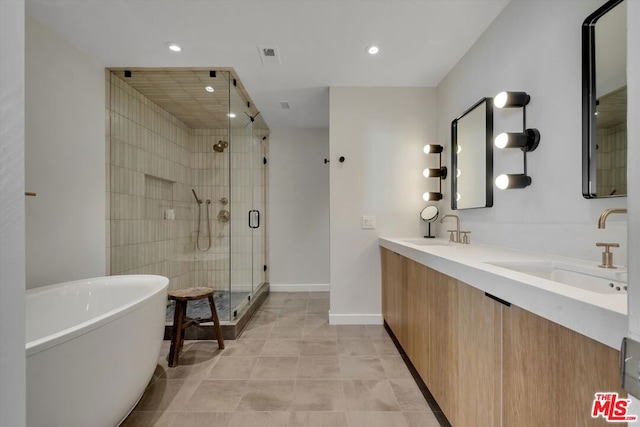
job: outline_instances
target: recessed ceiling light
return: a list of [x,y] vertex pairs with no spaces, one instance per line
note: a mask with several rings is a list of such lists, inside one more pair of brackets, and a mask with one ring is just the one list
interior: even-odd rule
[[172,42],[167,42],[169,43],[166,43],[167,48],[174,52],[179,52],[181,51],[181,47],[176,43]]
[[373,45],[366,48],[367,53],[371,55],[376,55],[379,51],[379,47],[374,45]]
[[236,114],[234,113],[229,113],[226,115],[230,118],[235,118],[236,116]]
[[205,89],[206,91],[211,93],[214,92],[214,88],[211,86],[206,86]]

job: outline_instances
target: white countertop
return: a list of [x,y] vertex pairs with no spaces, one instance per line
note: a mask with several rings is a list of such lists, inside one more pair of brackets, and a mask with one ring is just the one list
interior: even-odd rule
[[626,292],[606,294],[586,290],[490,264],[488,262],[518,262],[543,261],[564,262],[589,268],[597,267],[598,262],[567,258],[483,245],[450,243],[442,239],[428,239],[436,244],[424,246],[411,243],[406,240],[420,240],[413,238],[389,238],[381,237],[378,242],[381,246],[515,305],[591,338],[619,350],[622,338],[626,336],[628,328]]

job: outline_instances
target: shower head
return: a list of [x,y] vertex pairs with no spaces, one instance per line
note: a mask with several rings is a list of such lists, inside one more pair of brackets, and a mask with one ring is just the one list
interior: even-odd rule
[[227,149],[228,145],[228,143],[229,142],[220,140],[219,142],[213,145],[213,150],[217,152],[223,152],[226,147]]
[[198,198],[197,193],[196,195],[195,189],[192,189],[192,192],[198,204],[201,204],[202,202],[202,200]]

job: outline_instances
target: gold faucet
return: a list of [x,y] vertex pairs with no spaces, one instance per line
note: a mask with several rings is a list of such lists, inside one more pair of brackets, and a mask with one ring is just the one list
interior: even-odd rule
[[607,217],[611,214],[625,214],[627,213],[627,209],[621,208],[612,208],[610,209],[606,209],[600,216],[598,220],[598,228],[601,229],[605,229],[606,221]]
[[460,241],[460,219],[457,215],[453,214],[447,214],[442,217],[440,221],[442,223],[446,217],[451,217],[456,219],[456,225],[455,236],[454,238],[453,230],[451,230],[450,241],[457,243],[461,242]]

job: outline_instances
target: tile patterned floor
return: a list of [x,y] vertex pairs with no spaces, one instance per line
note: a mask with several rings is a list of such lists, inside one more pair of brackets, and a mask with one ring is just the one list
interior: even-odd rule
[[438,427],[439,424],[383,326],[333,326],[328,324],[329,293],[271,293],[238,340],[226,342],[227,349],[220,351],[215,341],[196,341],[185,343],[179,366],[169,369],[167,365],[168,341],[164,344],[154,376],[141,400],[122,426],[209,427]]

